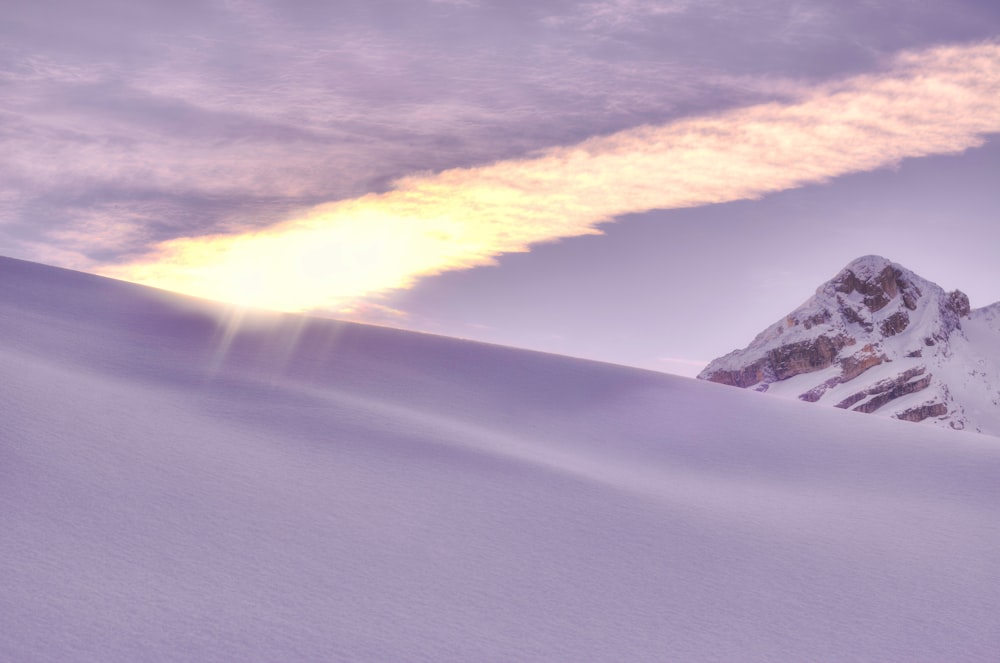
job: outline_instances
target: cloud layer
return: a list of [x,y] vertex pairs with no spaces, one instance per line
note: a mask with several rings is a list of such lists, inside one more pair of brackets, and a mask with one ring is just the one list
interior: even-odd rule
[[794,102],[764,104],[624,131],[545,151],[529,158],[505,160],[486,166],[407,176],[394,182],[390,191],[311,207],[279,224],[254,232],[172,239],[140,259],[102,268],[104,274],[201,296],[284,310],[343,308],[433,274],[491,264],[499,254],[527,251],[533,244],[599,232],[598,225],[629,213],[703,205],[752,198],[852,173],[890,166],[906,158],[959,152],[982,143],[986,135],[1000,131],[1000,44],[984,43],[906,53],[895,58],[882,72],[794,90]]
[[720,0],[597,0],[574,4],[563,0],[342,0],[226,0],[210,3],[131,3],[125,12],[118,0],[39,0],[7,6],[0,24],[0,253],[87,270],[137,257],[162,240],[264,228],[319,203],[383,191],[403,175],[496,162],[624,130],[767,101],[786,101],[799,91],[791,81],[817,81],[869,71],[884,54],[945,42],[969,42],[995,34],[999,11],[977,0],[928,0],[903,11],[877,3],[832,4],[815,0],[761,0],[750,9]]

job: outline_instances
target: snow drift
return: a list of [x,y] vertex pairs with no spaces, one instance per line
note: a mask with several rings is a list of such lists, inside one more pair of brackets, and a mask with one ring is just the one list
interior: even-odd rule
[[645,371],[439,337],[288,315],[249,314],[131,284],[0,258],[0,587],[0,659],[14,661],[556,661],[995,660],[1000,643],[1000,447],[995,438],[911,425]]

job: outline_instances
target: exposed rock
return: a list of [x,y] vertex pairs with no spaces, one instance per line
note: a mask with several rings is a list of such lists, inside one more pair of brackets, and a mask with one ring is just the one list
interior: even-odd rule
[[864,399],[869,395],[864,391],[854,394],[836,404],[835,407],[843,409],[848,409],[853,405]]
[[948,413],[948,408],[946,404],[942,403],[933,403],[910,408],[902,412],[896,413],[894,417],[901,420],[916,422],[920,422],[927,418],[943,416]]
[[[921,390],[928,386],[930,376],[915,382],[908,382],[914,378],[924,374],[926,369],[922,367],[917,367],[905,371],[894,378],[882,380],[867,388],[850,396],[834,406],[836,407],[846,409],[870,396],[876,396],[880,398],[889,396],[870,409],[861,409],[868,406],[871,401],[854,410],[864,412],[872,412],[894,398]],[[928,380],[927,384],[920,385],[924,380]]]
[[850,323],[857,324],[867,331],[871,331],[873,327],[871,316],[867,311],[863,316],[860,310],[864,310],[863,306],[856,308],[838,296],[838,312],[841,318]]
[[[874,313],[883,309],[899,295],[905,307],[910,310],[916,310],[918,300],[922,295],[922,291],[901,268],[878,256],[867,256],[856,261],[840,272],[830,283],[835,291],[847,295],[857,292],[862,295],[864,304],[869,312]],[[851,316],[855,322],[862,322],[857,312],[852,310]]]
[[886,354],[876,354],[875,347],[871,344],[866,344],[861,351],[853,355],[841,359],[840,364],[843,371],[838,382],[845,382],[850,381],[869,369],[888,360]]
[[842,271],[832,282],[835,290],[847,294],[857,292],[863,295],[865,305],[871,313],[883,309],[892,298],[898,294],[895,269],[887,264],[876,276],[870,277],[859,276],[849,267]]
[[888,360],[885,354],[876,354],[876,348],[871,344],[867,344],[857,353],[840,359],[841,374],[829,379],[798,396],[801,401],[816,402],[831,388],[842,383],[848,382],[867,370]]
[[920,288],[903,275],[899,277],[904,286],[901,289],[901,294],[904,305],[910,311],[916,310],[918,300],[923,294]]
[[838,353],[847,343],[847,338],[843,336],[819,336],[815,339],[781,346],[770,351],[767,356],[772,371],[776,380],[783,380],[804,373],[820,370],[832,365]]
[[918,380],[896,384],[887,391],[877,395],[853,409],[855,411],[866,413],[870,413],[874,412],[886,404],[900,397],[926,389],[931,383],[932,375],[928,375]]
[[771,381],[782,380],[804,373],[820,370],[833,364],[839,350],[847,344],[847,337],[839,336],[832,337],[821,336],[807,341],[780,346],[768,352],[766,356],[751,364],[736,370],[717,370],[700,378],[723,384],[745,388],[754,386],[766,379]]
[[909,323],[909,315],[904,311],[899,311],[894,313],[882,321],[880,325],[880,329],[884,337],[893,336],[905,330]]
[[702,378],[722,384],[744,388],[750,387],[759,384],[764,378],[764,367],[767,362],[766,358],[753,363],[753,364],[734,370],[720,370]]
[[948,299],[947,301],[949,309],[955,313],[960,317],[967,317],[970,313],[971,309],[969,300],[967,295],[957,289],[948,294]]
[[817,402],[825,393],[829,389],[841,383],[841,379],[839,376],[830,379],[802,394],[798,396],[799,399],[807,402]]
[[829,322],[832,316],[832,312],[825,310],[809,317],[802,321],[803,326],[808,330],[815,326]]

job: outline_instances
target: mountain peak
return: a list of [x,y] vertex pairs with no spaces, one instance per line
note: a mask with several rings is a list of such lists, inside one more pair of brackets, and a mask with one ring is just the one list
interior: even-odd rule
[[917,301],[922,296],[922,290],[916,281],[923,281],[916,275],[883,257],[871,255],[854,260],[819,290],[832,288],[834,291],[848,295],[856,292],[860,294],[868,311],[873,313],[882,309],[893,299],[901,295],[904,306],[909,310],[915,310]]
[[[877,413],[913,421],[929,419],[953,428],[970,427],[1000,435],[1000,383],[1000,356],[988,357],[1000,344],[1000,331],[985,322],[993,316],[973,315],[967,295],[957,290],[947,293],[942,288],[882,256],[868,255],[855,259],[815,291],[815,295],[783,319],[763,331],[745,349],[735,351],[710,363],[698,378],[870,413]],[[971,419],[967,412],[978,412]]]
[[880,274],[887,268],[896,266],[888,259],[878,255],[870,254],[852,260],[842,271],[847,271],[853,273],[860,279],[867,281]]

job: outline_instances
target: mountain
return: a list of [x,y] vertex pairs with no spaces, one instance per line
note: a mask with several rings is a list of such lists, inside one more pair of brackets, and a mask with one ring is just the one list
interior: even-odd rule
[[809,300],[758,335],[748,346],[712,361],[698,377],[706,380],[855,411],[1000,436],[1000,303],[972,310],[967,296],[959,291],[948,292],[900,265],[870,254],[851,262],[832,279],[820,286]]
[[988,661],[1000,650],[1000,527],[1000,446],[992,438],[868,417],[652,372],[428,335],[298,316],[250,312],[94,276],[0,258],[0,661],[243,661]]

